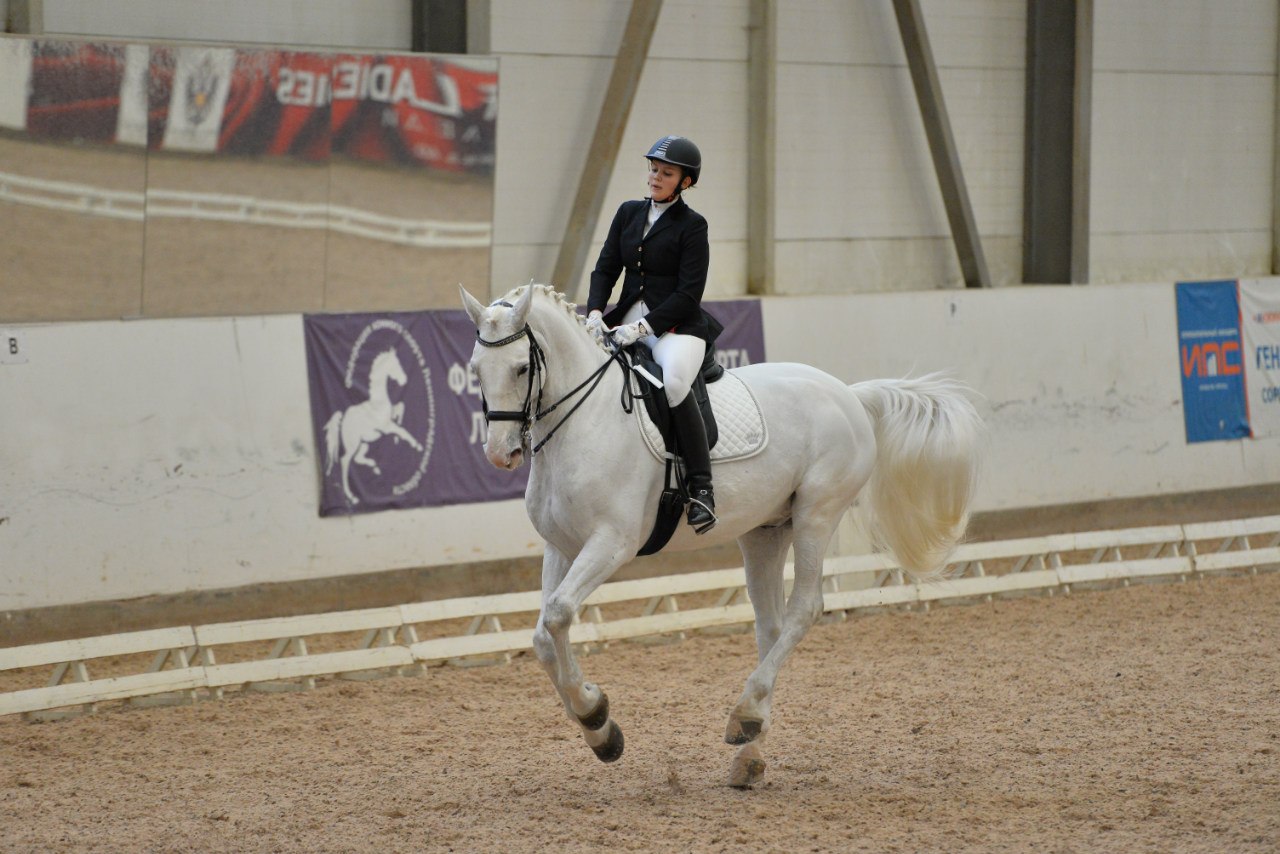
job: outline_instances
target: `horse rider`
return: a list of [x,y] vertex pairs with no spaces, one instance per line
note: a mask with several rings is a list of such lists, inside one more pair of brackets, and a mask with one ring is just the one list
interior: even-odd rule
[[[608,332],[620,348],[643,340],[662,369],[664,386],[685,464],[689,497],[687,521],[700,535],[716,524],[708,442],[705,427],[691,388],[701,370],[707,350],[723,328],[701,305],[709,264],[708,226],[705,218],[687,205],[681,195],[698,182],[702,161],[698,147],[686,137],[667,135],[656,141],[647,153],[649,198],[624,202],[615,215],[590,280],[587,327],[601,341]],[[604,313],[619,275],[626,269],[620,300],[611,312]]]

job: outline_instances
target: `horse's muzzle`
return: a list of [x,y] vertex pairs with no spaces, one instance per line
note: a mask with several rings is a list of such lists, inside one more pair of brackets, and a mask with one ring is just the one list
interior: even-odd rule
[[517,447],[513,449],[502,450],[486,448],[486,455],[490,462],[496,467],[507,470],[514,470],[520,467],[524,461],[523,447]]

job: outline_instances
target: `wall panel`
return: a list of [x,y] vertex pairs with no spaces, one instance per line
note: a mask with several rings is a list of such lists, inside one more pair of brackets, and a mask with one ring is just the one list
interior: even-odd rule
[[1127,71],[1220,74],[1275,74],[1277,4],[1271,0],[1231,0],[1227,2],[1207,2],[1203,0],[1143,0],[1139,2],[1103,2],[1095,4],[1094,65],[1096,72]]
[[[595,0],[490,0],[490,49],[493,53],[516,55],[546,55],[611,58],[615,53],[628,16],[630,2],[599,2]],[[670,58],[744,61],[746,54],[746,34],[749,0],[665,0],[654,35],[650,53],[651,58]]]
[[77,0],[43,0],[45,30],[48,34],[105,36],[126,39],[147,39],[219,41],[276,45],[298,45],[407,50],[411,47],[411,0],[362,0],[358,4],[340,0],[220,0],[214,4],[203,0],[95,0],[91,4]]
[[[34,325],[19,327],[27,362],[0,365],[0,399],[25,403],[0,409],[0,556],[0,610],[353,575],[398,569],[535,555],[541,547],[519,501],[321,518],[318,514],[317,460],[310,421],[301,319],[297,315]],[[811,363],[849,382],[950,369],[982,395],[976,403],[989,426],[988,451],[976,509],[994,510],[1260,485],[1280,481],[1280,437],[1187,446],[1183,431],[1172,283],[1115,286],[1015,288],[765,299],[762,307],[769,359]]]

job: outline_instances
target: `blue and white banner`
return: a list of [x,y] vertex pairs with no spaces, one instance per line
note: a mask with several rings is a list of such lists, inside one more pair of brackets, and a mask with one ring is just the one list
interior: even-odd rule
[[1253,437],[1280,435],[1280,278],[1273,277],[1265,279],[1241,279],[1238,284],[1242,323],[1247,411]]
[[1246,399],[1238,290],[1236,280],[1201,282],[1181,282],[1176,284],[1177,323],[1186,434],[1188,442],[1237,439],[1252,436]]

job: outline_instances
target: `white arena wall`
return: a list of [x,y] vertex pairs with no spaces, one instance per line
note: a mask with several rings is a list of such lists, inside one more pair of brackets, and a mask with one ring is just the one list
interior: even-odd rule
[[[27,361],[0,367],[0,614],[34,608],[536,555],[541,547],[518,501],[321,519],[317,512],[318,477],[310,421],[301,317],[279,316],[9,326],[20,336]],[[981,511],[1260,485],[1280,481],[1280,438],[1187,445],[1184,438],[1172,283],[1110,286],[1017,288],[765,299],[763,309],[768,357],[815,364],[848,381],[949,369],[982,394],[978,404],[990,427],[989,449],[976,509]]]

